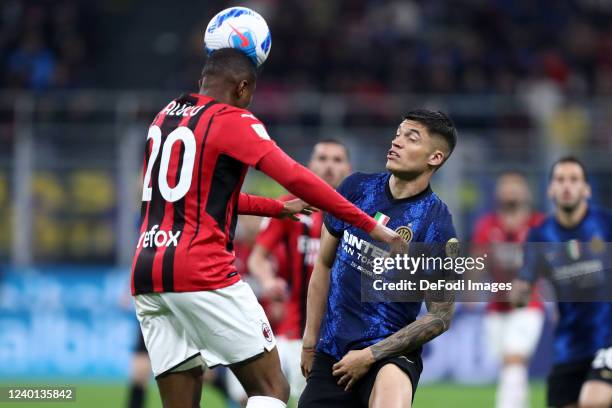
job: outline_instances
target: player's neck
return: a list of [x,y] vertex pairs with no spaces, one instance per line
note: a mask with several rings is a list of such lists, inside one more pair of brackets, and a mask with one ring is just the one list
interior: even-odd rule
[[227,90],[222,88],[218,86],[208,86],[205,82],[200,89],[199,94],[208,96],[220,103],[229,104],[233,104],[231,99],[230,94]]
[[568,212],[558,207],[556,208],[556,212],[555,216],[558,223],[565,228],[572,228],[577,226],[583,219],[585,217],[588,210],[588,204],[583,200],[572,212]]
[[402,199],[412,197],[424,191],[429,184],[430,176],[429,174],[423,173],[413,179],[403,179],[392,174],[389,179],[389,188],[394,199]]

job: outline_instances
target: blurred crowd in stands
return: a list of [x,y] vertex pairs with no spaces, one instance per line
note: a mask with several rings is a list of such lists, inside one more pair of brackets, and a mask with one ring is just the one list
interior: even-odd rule
[[[258,9],[267,19],[273,34],[273,50],[266,69],[265,84],[285,90],[454,93],[513,93],[530,80],[547,79],[572,92],[603,95],[612,93],[612,2],[593,0],[467,0],[453,4],[440,0],[417,1],[349,0],[330,1],[324,0],[252,0],[239,3]],[[40,89],[73,87],[85,84],[95,64],[94,47],[115,47],[120,38],[98,38],[116,35],[114,30],[100,29],[105,17],[99,10],[107,10],[109,6],[96,8],[95,4],[114,3],[110,0],[95,2],[72,0],[47,1],[5,0],[0,6],[0,70],[3,87]],[[193,11],[177,28],[187,21],[194,24],[194,42],[165,36],[157,48],[189,48],[179,54],[186,62],[193,61],[200,69],[201,35],[207,20],[217,11],[238,2],[212,1],[201,5],[132,0],[127,2],[122,12],[136,14],[145,8],[158,9],[163,16],[164,7],[192,7]],[[151,44],[142,44],[142,48],[151,48]]]
[[15,89],[30,89],[38,91],[55,88],[70,88],[85,84],[91,61],[91,50],[95,35],[95,16],[88,15],[86,2],[79,2],[75,0],[38,1],[3,0],[0,4],[0,76],[2,88]]
[[442,1],[330,1],[319,0],[310,2],[293,1],[259,2],[270,23],[275,41],[272,57],[276,62],[268,67],[277,74],[292,73],[285,80],[285,85],[337,91],[362,90],[396,92],[456,93],[513,93],[526,81],[545,78],[576,91],[608,95],[612,90],[612,3],[604,1],[550,0],[469,0],[453,3]]

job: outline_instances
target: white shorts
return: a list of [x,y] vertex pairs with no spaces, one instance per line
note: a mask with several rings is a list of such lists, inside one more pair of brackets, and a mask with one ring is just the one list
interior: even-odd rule
[[487,343],[492,354],[497,357],[501,358],[506,355],[519,355],[529,358],[533,353],[538,343],[544,321],[544,314],[543,310],[535,308],[519,308],[506,312],[491,312],[486,314],[484,322]]
[[[306,380],[302,374],[301,369],[301,362],[302,340],[293,340],[278,336],[277,342],[278,349],[282,370],[288,381],[290,386],[290,396],[297,400],[305,388]],[[230,370],[226,378],[226,384],[230,398],[238,403],[247,399],[247,395],[240,383],[234,374]]]
[[202,365],[209,367],[220,365],[229,365],[247,360],[275,347],[276,342],[267,318],[249,285],[241,281],[230,286],[216,290],[193,292],[173,292],[144,294],[135,296],[136,312],[151,362],[153,372],[156,377],[170,372],[183,371]]

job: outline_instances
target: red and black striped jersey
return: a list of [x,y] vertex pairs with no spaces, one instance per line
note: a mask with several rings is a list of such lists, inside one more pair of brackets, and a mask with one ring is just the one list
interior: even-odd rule
[[[266,224],[262,224],[263,229],[256,238],[256,243],[262,246],[272,253],[281,242],[286,246],[288,263],[287,280],[290,293],[286,306],[286,314],[284,319],[277,328],[276,334],[292,339],[301,339],[305,325],[306,313],[306,303],[308,286],[318,253],[323,220],[323,212],[315,212],[309,216],[298,215],[300,221],[294,221],[290,219],[269,219]],[[283,202],[296,197],[289,195],[281,198]]]
[[145,152],[140,234],[132,265],[132,294],[158,292],[181,292],[219,289],[235,283],[240,277],[234,266],[233,238],[237,217],[237,209],[240,190],[249,166],[255,166],[261,158],[278,147],[269,137],[263,124],[248,111],[217,102],[205,95],[188,94],[171,101],[157,116],[149,128]]

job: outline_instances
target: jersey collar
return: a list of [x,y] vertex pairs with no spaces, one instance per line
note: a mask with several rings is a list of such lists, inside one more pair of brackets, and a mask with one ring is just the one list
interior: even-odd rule
[[418,201],[428,196],[433,192],[429,183],[426,188],[422,191],[412,196],[399,199],[394,198],[391,192],[389,184],[391,173],[386,177],[385,184],[385,192],[388,199],[392,204],[398,204]]
[[590,215],[591,213],[591,206],[587,204],[587,209],[583,217],[582,218],[575,226],[571,227],[566,227],[561,224],[558,220],[555,214],[553,214],[553,219],[558,228],[565,231],[571,232],[579,230],[583,225]]
[[184,94],[180,97],[187,97],[196,98],[197,102],[197,105],[202,105],[208,102],[213,100],[213,98],[207,95],[196,93],[191,93],[189,94]]

